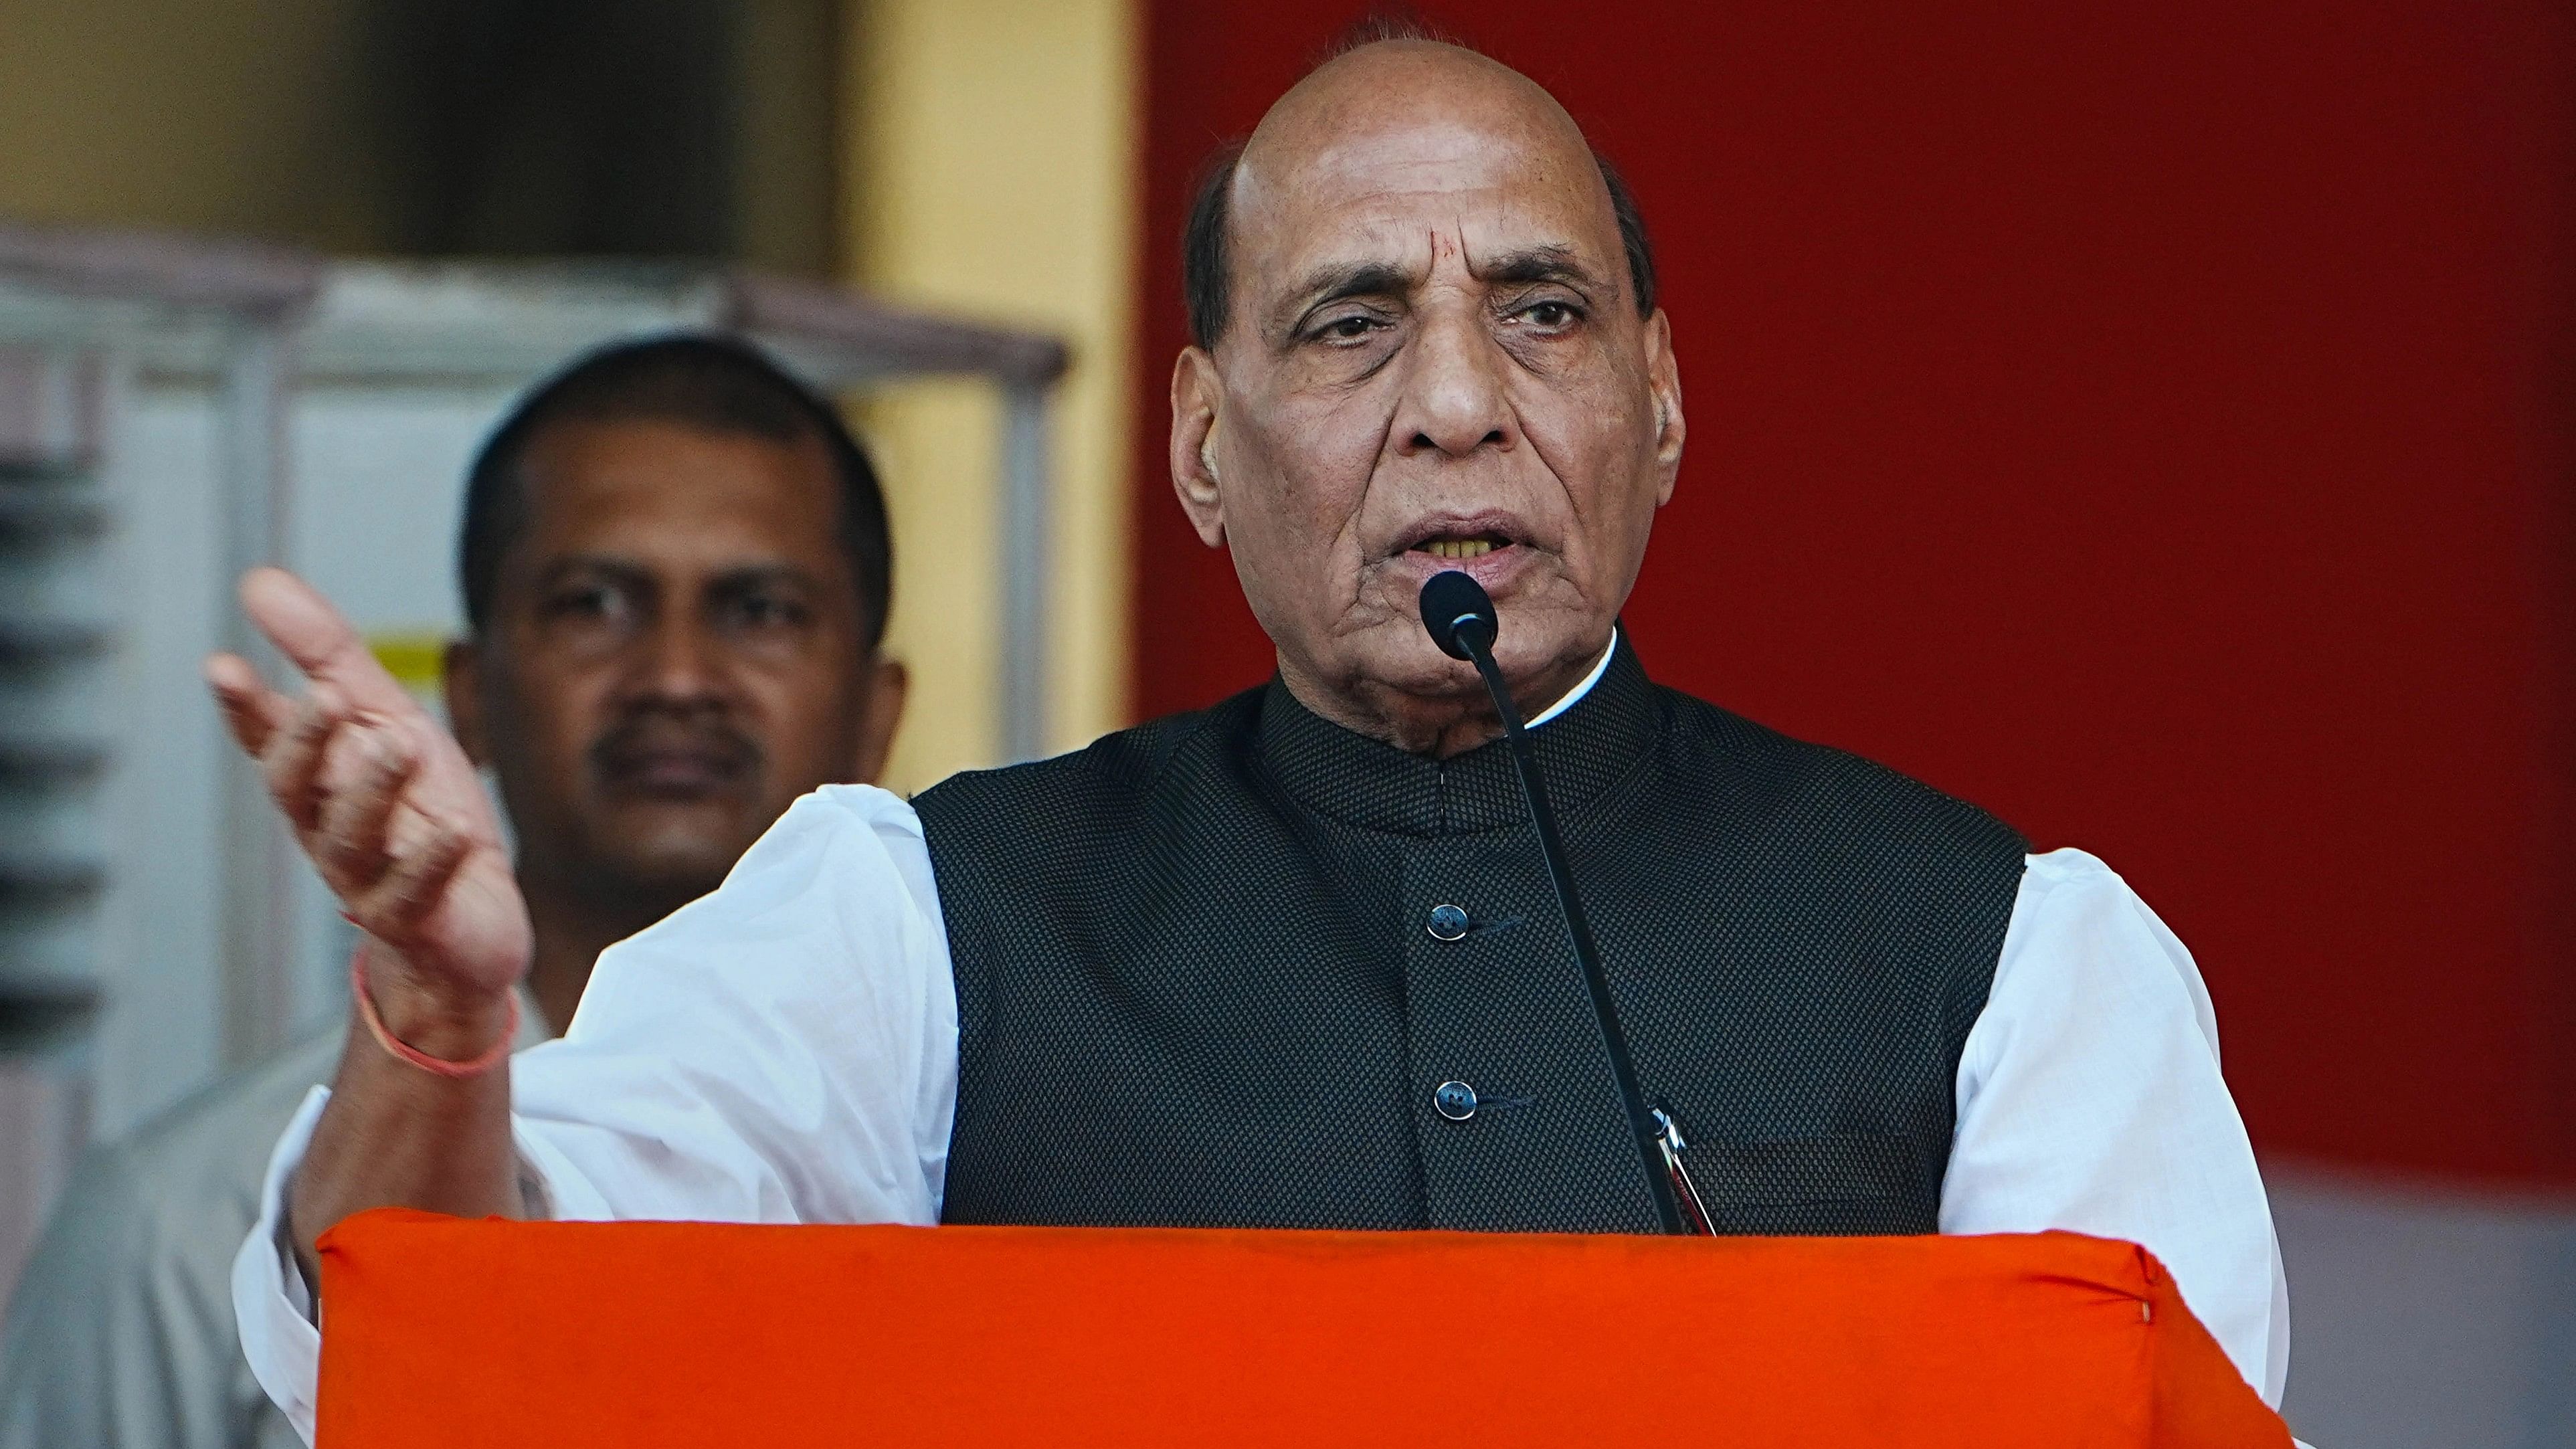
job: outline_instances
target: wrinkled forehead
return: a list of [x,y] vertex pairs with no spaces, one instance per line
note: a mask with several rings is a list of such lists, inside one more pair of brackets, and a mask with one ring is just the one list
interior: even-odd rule
[[1253,300],[1296,285],[1316,266],[1358,260],[1420,265],[1437,237],[1458,241],[1470,255],[1558,246],[1604,277],[1619,276],[1621,249],[1609,196],[1587,144],[1561,112],[1511,105],[1382,107],[1360,103],[1264,121],[1237,167],[1229,209],[1237,282]]

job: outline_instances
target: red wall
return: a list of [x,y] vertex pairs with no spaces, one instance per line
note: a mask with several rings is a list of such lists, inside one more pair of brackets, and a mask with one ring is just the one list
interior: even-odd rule
[[[1801,735],[1857,749],[1990,806],[2046,844],[2081,844],[2118,867],[2193,947],[2219,1004],[2229,1074],[2260,1147],[2461,1177],[2576,1184],[2576,524],[2570,504],[2576,60],[2564,12],[2509,3],[2091,6],[2034,3],[1850,6],[1486,0],[1426,12],[1551,87],[1634,182],[1658,244],[1693,427],[1681,493],[1663,516],[1628,623],[1658,677]],[[1242,132],[1359,5],[1312,0],[1232,5],[1151,6],[1137,615],[1139,715],[1195,706],[1265,675],[1270,660],[1223,559],[1186,532],[1161,464],[1167,360],[1183,341],[1175,241],[1193,168],[1215,140]]]

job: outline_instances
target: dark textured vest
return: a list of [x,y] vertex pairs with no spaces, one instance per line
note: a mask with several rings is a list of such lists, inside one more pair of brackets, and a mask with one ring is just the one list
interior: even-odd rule
[[[946,1222],[1651,1231],[1653,1209],[1600,1040],[1502,742],[1438,763],[1326,723],[1274,683],[1202,712],[1145,724],[1053,760],[957,777],[918,797],[952,947],[961,1018],[960,1083],[943,1210]],[[1989,815],[1855,756],[1795,741],[1648,680],[1625,643],[1593,691],[1533,735],[1646,1091],[1669,1102],[1693,1142],[1686,1157],[1721,1232],[1917,1233],[1934,1231],[1953,1125],[1955,1071],[1967,1031],[1984,1005],[2023,869],[2024,841]],[[1473,1087],[1479,1107],[1463,1122],[1434,1110],[1434,1087],[1455,1080]],[[1468,914],[1463,939],[1435,939],[1426,920],[1443,903]]]

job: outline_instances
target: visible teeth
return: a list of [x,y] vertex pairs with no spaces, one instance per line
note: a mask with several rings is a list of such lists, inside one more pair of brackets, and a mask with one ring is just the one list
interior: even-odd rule
[[1445,559],[1463,559],[1477,557],[1490,552],[1496,546],[1492,541],[1483,539],[1463,540],[1440,539],[1431,541],[1424,546],[1426,551],[1437,557]]

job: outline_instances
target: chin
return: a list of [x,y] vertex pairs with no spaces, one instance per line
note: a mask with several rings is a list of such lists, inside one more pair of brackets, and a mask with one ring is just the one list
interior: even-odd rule
[[[1472,662],[1451,659],[1434,644],[1416,615],[1388,619],[1339,641],[1345,676],[1392,687],[1420,697],[1482,696],[1481,678]],[[1599,646],[1584,637],[1594,626],[1592,621],[1570,610],[1532,606],[1499,600],[1504,625],[1494,653],[1506,678],[1520,680],[1543,673],[1579,655],[1588,667]],[[1596,626],[1605,638],[1609,624]]]
[[1339,641],[1337,673],[1356,684],[1390,688],[1410,697],[1428,700],[1481,696],[1481,681],[1473,663],[1451,659],[1434,645],[1417,620],[1391,620]]
[[596,876],[613,879],[632,894],[684,901],[713,891],[760,832],[745,828],[737,812],[690,809],[681,818],[629,823],[595,844]]

